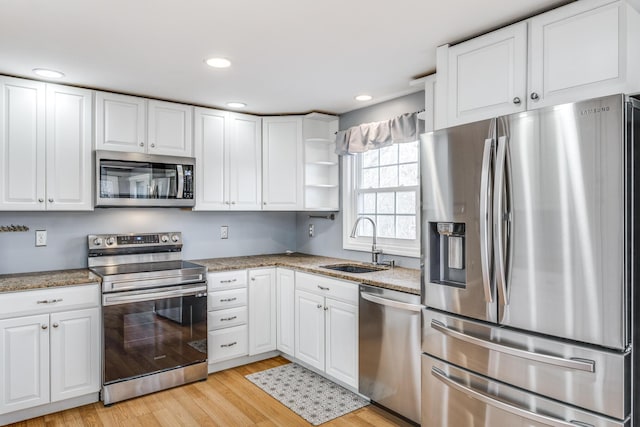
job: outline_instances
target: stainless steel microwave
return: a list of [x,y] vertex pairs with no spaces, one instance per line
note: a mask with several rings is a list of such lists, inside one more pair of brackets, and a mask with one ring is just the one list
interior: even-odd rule
[[95,207],[191,207],[195,205],[195,185],[194,181],[195,173],[195,159],[190,157],[182,157],[96,150],[95,154],[96,184]]

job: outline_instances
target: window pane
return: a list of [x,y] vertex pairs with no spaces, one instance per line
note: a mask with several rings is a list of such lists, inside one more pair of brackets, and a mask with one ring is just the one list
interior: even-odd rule
[[399,186],[414,186],[418,185],[418,166],[417,162],[412,164],[399,165],[400,178],[399,176]]
[[393,215],[377,215],[377,229],[378,237],[391,238],[395,238],[395,223]]
[[396,192],[396,213],[401,214],[416,214],[416,192],[413,191],[409,192]]
[[394,205],[395,193],[391,192],[381,193],[378,193],[377,204],[377,213],[386,214],[394,214]]
[[417,239],[416,220],[415,216],[396,216],[397,229],[397,233],[396,238],[401,239]]
[[392,166],[380,167],[380,188],[393,187],[398,187],[398,165]]
[[373,167],[378,166],[379,152],[379,150],[370,150],[368,151],[360,154],[362,162],[362,167],[366,168],[367,167]]
[[362,169],[362,177],[361,188],[378,188],[379,184],[378,179],[379,169],[375,168],[371,169]]
[[360,195],[359,199],[358,208],[358,215],[367,214],[375,214],[376,202],[376,193],[365,193]]
[[418,158],[418,141],[414,141],[416,142],[404,143],[398,144],[399,150],[399,162],[401,163],[412,162],[416,162]]
[[393,145],[379,149],[380,153],[380,165],[385,165],[396,164],[398,161],[398,144],[393,144]]

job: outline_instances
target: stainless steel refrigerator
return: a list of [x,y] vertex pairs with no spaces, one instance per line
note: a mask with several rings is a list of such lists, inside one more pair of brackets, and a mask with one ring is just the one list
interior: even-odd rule
[[421,135],[422,201],[422,295],[423,301],[422,380],[422,426],[634,426],[635,355],[632,349],[635,318],[633,312],[636,240],[634,219],[636,206],[636,144],[640,142],[640,101],[620,95],[540,109],[451,128]]

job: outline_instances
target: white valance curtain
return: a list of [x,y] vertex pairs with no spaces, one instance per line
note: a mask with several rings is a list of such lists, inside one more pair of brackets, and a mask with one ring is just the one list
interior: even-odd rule
[[418,140],[419,134],[423,132],[424,122],[418,119],[418,112],[413,113],[408,113],[389,120],[358,125],[336,133],[336,154],[341,155],[346,155],[360,153],[373,149],[377,149],[397,143],[411,142]]

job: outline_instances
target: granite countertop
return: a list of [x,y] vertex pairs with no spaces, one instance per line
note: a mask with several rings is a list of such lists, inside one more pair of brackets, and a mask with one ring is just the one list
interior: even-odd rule
[[[285,254],[245,256],[236,257],[204,259],[192,261],[206,267],[211,272],[229,270],[279,266],[312,273],[321,274],[332,277],[404,292],[419,295],[420,291],[420,270],[399,267],[368,273],[349,273],[321,268],[322,265],[347,263],[361,265],[368,264],[344,259],[294,253],[289,255]],[[10,292],[86,284],[100,283],[101,278],[87,269],[75,269],[29,273],[0,275],[0,292]]]
[[303,254],[299,253],[285,254],[247,256],[193,260],[192,262],[206,266],[209,272],[239,269],[280,266],[337,278],[418,295],[420,294],[420,270],[399,267],[368,273],[350,273],[321,268],[322,265],[350,263],[348,264],[369,265],[365,263],[343,259]]
[[96,275],[87,269],[75,269],[73,270],[63,270],[27,273],[0,275],[0,293],[48,288],[55,287],[100,283],[100,277]]

